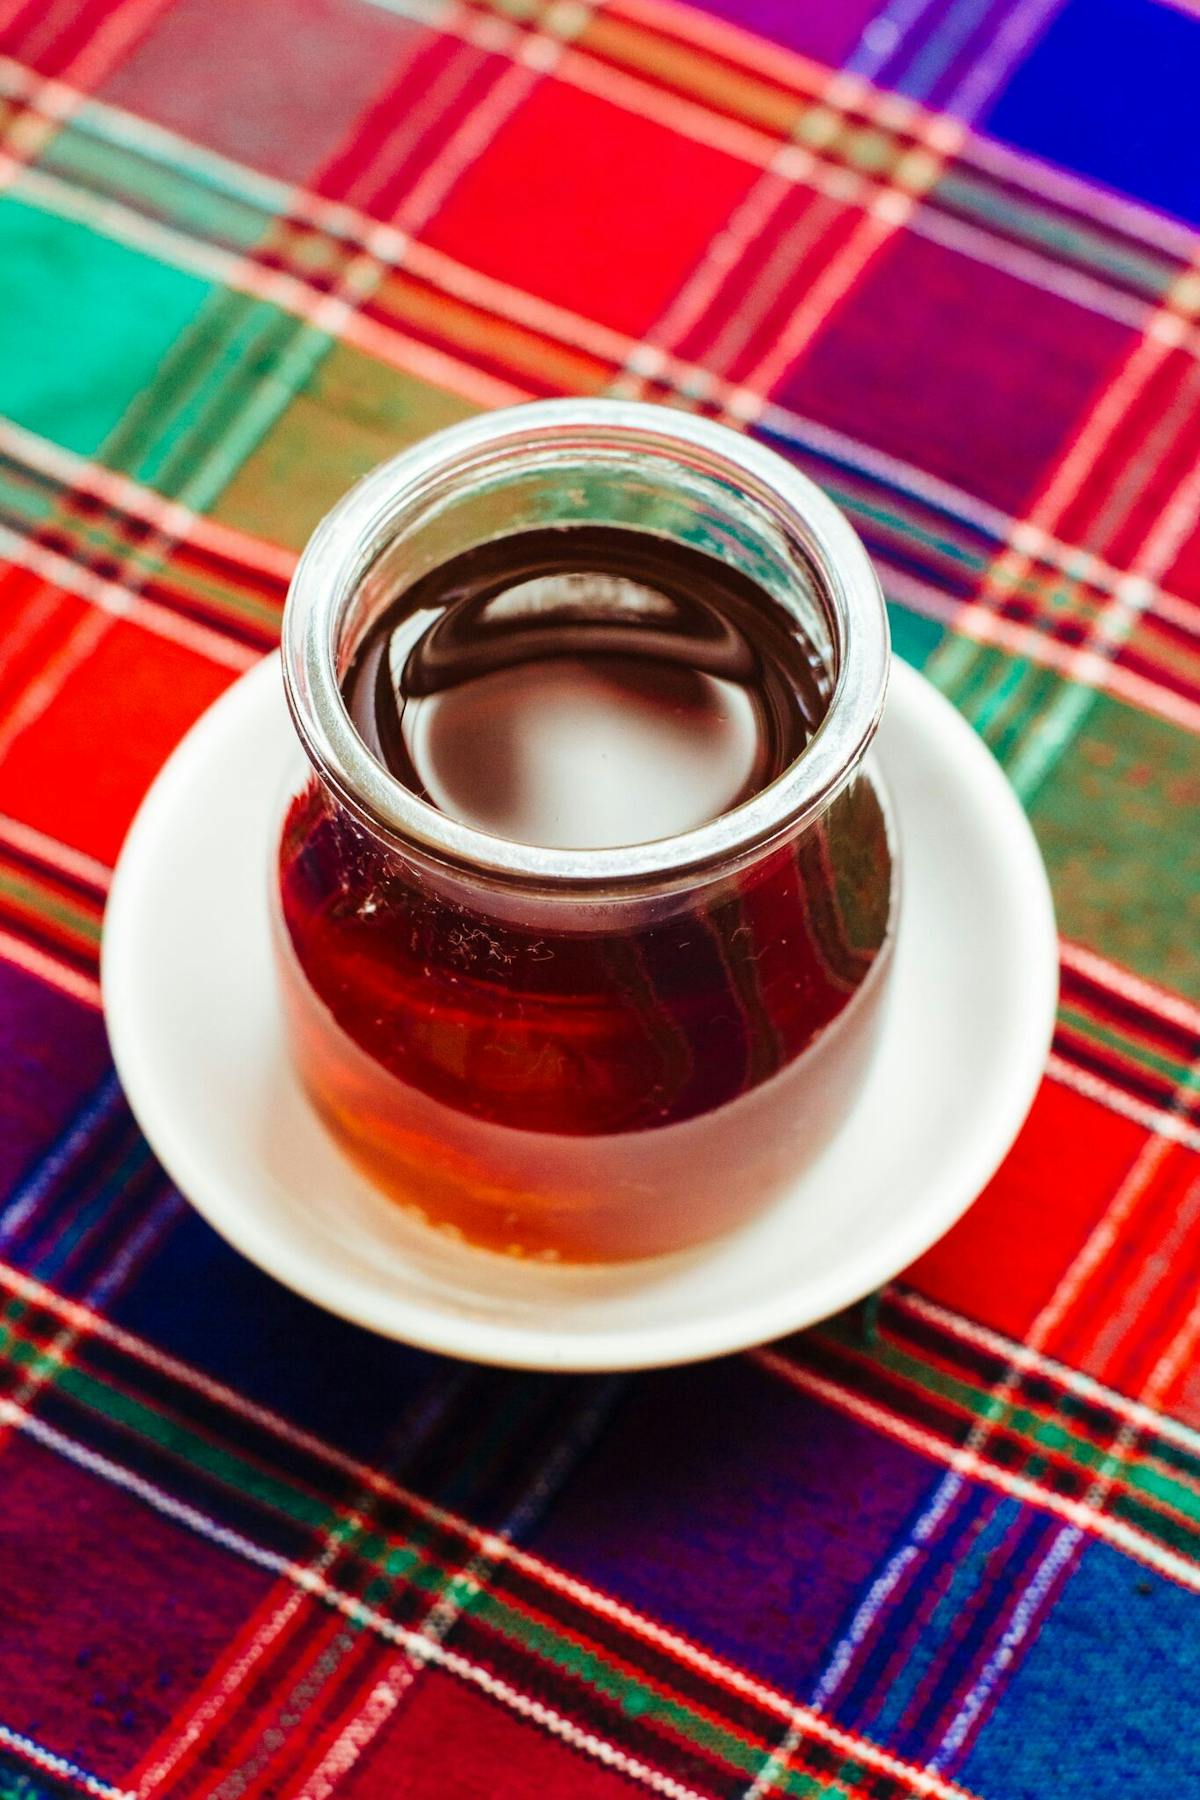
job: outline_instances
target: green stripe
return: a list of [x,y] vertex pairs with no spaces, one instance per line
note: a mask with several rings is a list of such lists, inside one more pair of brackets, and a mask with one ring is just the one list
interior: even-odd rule
[[154,554],[142,542],[132,542],[102,515],[82,514],[73,509],[77,497],[67,485],[47,478],[53,485],[45,486],[20,464],[0,462],[0,510],[34,530],[52,523],[84,550],[91,548],[118,561],[124,569],[135,569],[146,575],[168,574],[197,598],[275,630],[279,624],[279,605],[197,569],[180,570],[169,555]]
[[105,447],[105,460],[115,457],[130,476],[176,498],[195,481],[195,469],[222,451],[221,436],[244,401],[247,384],[269,377],[275,337],[282,315],[263,301],[224,290],[209,301],[173,347],[156,383],[129,410],[111,445]]
[[[0,1325],[0,1354],[21,1371],[52,1382],[83,1408],[210,1476],[237,1493],[326,1538],[331,1537],[372,1565],[382,1582],[381,1595],[392,1582],[403,1582],[434,1600],[448,1594],[494,1630],[552,1667],[586,1681],[631,1718],[646,1718],[671,1727],[747,1776],[758,1770],[772,1747],[714,1722],[639,1676],[623,1672],[561,1630],[529,1617],[515,1603],[477,1586],[466,1575],[439,1562],[421,1543],[420,1529],[398,1544],[380,1532],[353,1526],[333,1505],[305,1493],[242,1456],[209,1441],[188,1427],[71,1363],[63,1363],[18,1335],[11,1325]],[[782,1791],[799,1796],[842,1794],[852,1800],[846,1789],[791,1771],[774,1782]],[[496,1414],[492,1436],[501,1443],[513,1422]],[[856,1780],[866,1771],[848,1759],[841,1768]],[[481,1444],[473,1460],[487,1459]],[[9,1311],[27,1312],[23,1301]]]
[[[1020,755],[1024,741],[1039,728],[1041,714],[1056,701],[1065,681],[1054,671],[1028,659],[960,636],[947,639],[932,656],[925,671],[979,730],[1002,766],[1009,767]],[[1000,705],[991,697],[998,690]]]
[[[248,250],[260,237],[266,223],[286,202],[287,188],[221,159],[209,158],[185,143],[142,141],[102,103],[91,101],[55,137],[41,157],[41,165],[85,185],[99,185],[167,218],[195,236],[218,237]],[[1159,301],[1179,274],[1179,263],[1115,240],[953,167],[938,180],[932,195],[981,223],[1015,235],[1028,244]],[[838,140],[852,162],[871,169],[894,161],[898,145],[891,134],[849,125]],[[444,7],[414,0],[389,5],[387,10],[430,23],[443,15]],[[492,10],[525,20],[536,10],[528,0],[492,0]]]
[[[297,1524],[340,1542],[373,1566],[375,1583],[404,1582],[430,1598],[448,1594],[489,1628],[560,1672],[586,1683],[631,1718],[647,1718],[674,1731],[748,1776],[761,1767],[767,1748],[735,1729],[709,1719],[681,1698],[665,1693],[647,1678],[616,1667],[603,1654],[556,1626],[531,1617],[513,1600],[487,1588],[475,1588],[469,1578],[443,1564],[421,1540],[438,1529],[432,1520],[398,1541],[373,1528],[352,1526],[331,1503],[306,1493],[234,1451],[208,1441],[183,1422],[167,1419],[148,1405],[73,1364],[64,1365],[17,1334],[11,1323],[0,1328],[0,1353],[19,1369],[54,1381],[79,1405]],[[881,1365],[958,1404],[974,1416],[1020,1432],[1033,1448],[1070,1457],[1087,1473],[1104,1471],[1113,1460],[1112,1451],[1079,1440],[1062,1420],[1043,1418],[1024,1405],[1010,1405],[995,1419],[989,1394],[886,1343],[876,1357]],[[1200,1517],[1198,1499],[1161,1470],[1122,1462],[1118,1472],[1139,1492],[1115,1492],[1108,1510],[1161,1542],[1189,1555],[1195,1546],[1188,1526],[1154,1511],[1145,1501],[1153,1498]],[[829,1781],[789,1771],[774,1784],[785,1792],[801,1796],[846,1792]],[[505,1442],[512,1420],[494,1416],[491,1447]],[[866,1771],[848,1759],[839,1773],[856,1782]],[[9,1310],[11,1321],[28,1313],[19,1300]],[[475,1458],[486,1462],[491,1450],[480,1443]],[[846,1326],[828,1336],[851,1335]]]
[[[919,525],[912,516],[864,498],[862,490],[823,478],[821,484],[827,493],[846,509],[885,527],[895,528],[902,536],[954,561],[973,573],[982,572],[990,566],[991,558],[970,550],[941,533]],[[1002,550],[1004,546],[997,543],[997,549]]]
[[78,128],[109,145],[125,151],[147,163],[172,170],[223,198],[237,201],[264,217],[282,215],[290,206],[290,184],[247,165],[238,163],[183,137],[174,137],[167,129],[160,134],[150,122],[89,97],[71,117],[70,128]]
[[80,907],[33,882],[6,869],[0,867],[0,896],[16,901],[35,915],[60,925],[91,946],[99,946],[101,927],[99,918]]
[[182,170],[95,133],[94,112],[85,122],[75,120],[55,136],[40,157],[38,166],[75,184],[117,200],[169,223],[173,228],[203,240],[216,241],[246,252],[260,242],[274,215],[238,195],[221,191],[194,169]]
[[985,738],[994,733],[1018,699],[1029,665],[1015,659],[1000,671],[999,678],[980,694],[971,711],[971,720],[975,727]]
[[98,460],[202,513],[208,510],[307,380],[334,340],[260,300],[225,291],[208,301],[173,346],[154,383],[141,392],[97,454]]
[[118,533],[91,518],[82,520],[70,519],[64,523],[83,553],[89,548],[113,557],[121,563],[124,571],[135,571],[147,577],[163,576],[174,581],[190,594],[218,609],[261,624],[271,630],[277,629],[280,617],[280,606],[191,569],[181,571],[170,555],[154,554],[141,543],[130,543]]
[[1012,702],[985,732],[985,739],[1001,764],[1008,768],[1019,753],[1024,742],[1039,730],[1044,713],[1055,704],[1062,685],[1062,678],[1054,671],[1034,661],[1022,661],[1022,679],[1012,696]]
[[59,485],[51,480],[49,485],[44,485],[18,464],[6,460],[0,463],[0,508],[9,513],[14,514],[32,527],[40,526],[50,518],[61,493]]
[[0,1800],[61,1800],[62,1794],[79,1792],[78,1787],[64,1779],[62,1783],[52,1782],[49,1776],[31,1774],[17,1761],[16,1756],[0,1746]]
[[955,168],[939,179],[930,198],[943,199],[978,219],[1022,237],[1027,243],[1051,250],[1066,263],[1077,263],[1139,289],[1148,298],[1160,301],[1180,272],[1180,264],[1112,242],[1098,233],[1054,215],[1044,213],[1034,204],[1014,197],[968,175]]
[[1188,1081],[1192,1066],[1188,1061],[1168,1057],[1105,1025],[1072,1005],[1060,1003],[1058,1016],[1087,1039],[1119,1053],[1126,1061],[1165,1076],[1176,1089]]
[[1115,1517],[1129,1523],[1149,1537],[1158,1541],[1193,1562],[1196,1554],[1195,1538],[1186,1525],[1148,1505],[1136,1494],[1117,1486],[1105,1503],[1106,1510]]
[[[878,1368],[911,1381],[919,1390],[946,1399],[983,1424],[1021,1436],[1031,1448],[1070,1459],[1085,1474],[1119,1472],[1121,1481],[1149,1497],[1164,1500],[1200,1528],[1200,1494],[1164,1471],[1148,1466],[1142,1455],[1115,1458],[1112,1449],[1079,1436],[1064,1419],[1050,1419],[1015,1400],[996,1405],[993,1390],[948,1373],[899,1348],[892,1340],[879,1340],[871,1353],[854,1343],[850,1330],[824,1328],[819,1334],[868,1358]],[[1178,1526],[1156,1514],[1148,1514],[1147,1534],[1165,1538],[1181,1530],[1196,1549],[1185,1525]],[[897,1411],[904,1412],[903,1398],[896,1401]],[[1200,1477],[1200,1464],[1191,1472]],[[1121,1426],[1114,1420],[1114,1434]]]

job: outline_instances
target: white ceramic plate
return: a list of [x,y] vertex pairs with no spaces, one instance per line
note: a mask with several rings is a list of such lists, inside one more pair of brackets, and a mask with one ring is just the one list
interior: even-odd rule
[[155,781],[124,845],[106,918],[102,981],[115,1059],[131,1103],[156,1153],[184,1193],[229,1242],[269,1273],[320,1304],[374,1330],[441,1352],[500,1364],[563,1370],[634,1368],[715,1356],[814,1322],[873,1290],[930,1245],[965,1211],[1002,1159],[1029,1108],[1047,1053],[1057,993],[1056,929],[1044,869],[1022,810],[990,754],[946,700],[912,670],[897,662],[877,749],[898,814],[904,889],[891,995],[881,1040],[858,1104],[824,1154],[772,1208],[730,1236],[683,1255],[622,1266],[574,1269],[529,1265],[457,1245],[414,1222],[380,1196],[343,1156],[310,1108],[285,1056],[274,988],[266,902],[280,796],[300,756],[285,709],[278,658],[272,657],[237,683],[195,726]]

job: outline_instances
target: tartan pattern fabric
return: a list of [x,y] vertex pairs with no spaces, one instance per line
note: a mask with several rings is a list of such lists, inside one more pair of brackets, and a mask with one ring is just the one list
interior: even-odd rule
[[[386,1800],[394,1796],[902,1800],[1171,1800],[1200,1788],[1200,755],[1200,187],[1192,145],[1200,18],[1185,0],[707,0],[0,0],[0,1794]],[[452,1364],[357,1332],[278,1288],[214,1238],[154,1163],[112,1076],[97,1000],[99,924],[120,838],[163,757],[207,703],[273,643],[294,555],[327,505],[382,455],[480,406],[582,392],[646,397],[724,418],[784,452],[838,499],[870,546],[890,600],[896,645],[953,699],[996,753],[1028,809],[1052,875],[1062,935],[1062,1004],[1048,1075],[1011,1157],[960,1226],[877,1299],[820,1329],[718,1364],[624,1379],[532,1377]]]

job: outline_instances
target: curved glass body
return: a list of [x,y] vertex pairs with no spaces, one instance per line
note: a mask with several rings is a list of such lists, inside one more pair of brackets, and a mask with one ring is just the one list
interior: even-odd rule
[[[599,1262],[680,1250],[745,1220],[819,1151],[852,1102],[868,1061],[885,992],[898,896],[885,801],[867,752],[882,705],[888,654],[883,605],[862,548],[834,508],[781,460],[707,421],[609,402],[555,402],[493,415],[439,435],[368,478],[320,528],[296,575],[285,625],[285,670],[294,718],[313,770],[288,798],[279,847],[275,935],[290,1045],[307,1090],[331,1129],[382,1189],[433,1226],[509,1255]],[[752,580],[763,602],[805,642],[825,713],[797,758],[744,803],[689,832],[625,847],[550,849],[489,836],[438,812],[373,757],[351,723],[341,691],[355,654],[387,607],[450,557],[518,531],[583,521],[700,549]]]

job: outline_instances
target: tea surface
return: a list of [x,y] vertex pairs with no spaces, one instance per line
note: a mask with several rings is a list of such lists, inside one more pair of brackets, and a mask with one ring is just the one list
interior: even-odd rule
[[358,648],[343,684],[355,727],[376,756],[413,791],[459,822],[510,840],[553,848],[616,847],[648,842],[702,825],[753,796],[797,757],[822,714],[823,702],[810,649],[755,584],[716,558],[645,533],[613,528],[573,527],[519,533],[475,549],[430,572],[389,607]]

